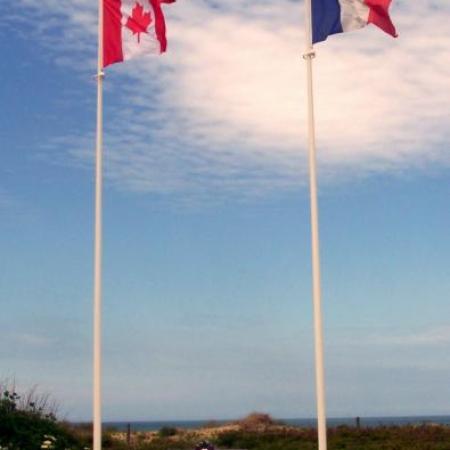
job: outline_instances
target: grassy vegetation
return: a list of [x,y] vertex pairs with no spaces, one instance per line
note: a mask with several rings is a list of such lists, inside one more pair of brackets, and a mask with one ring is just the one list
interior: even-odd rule
[[[400,426],[369,428],[361,428],[342,426],[328,430],[328,450],[450,450],[450,427],[433,425],[421,426]],[[255,413],[225,429],[220,427],[215,428],[217,432],[211,436],[210,440],[218,449],[275,450],[317,450],[317,434],[315,429],[298,428],[285,426],[271,419],[268,415]],[[149,440],[149,433],[136,433],[132,442],[131,448],[135,450],[193,450],[196,443],[204,438],[205,429],[188,431],[169,429],[162,429]],[[113,449],[121,450],[127,448],[123,442],[116,448],[113,440]]]
[[[445,450],[450,450],[450,428],[438,426],[424,426],[418,427],[404,426],[402,427],[383,427],[358,429],[347,427],[339,427],[328,431],[329,442],[328,449],[333,450]],[[256,432],[240,431],[224,433],[218,436],[215,443],[221,448],[256,450],[317,450],[317,436],[315,430],[307,429],[290,430],[283,432]]]
[[[126,441],[126,434],[107,429],[103,434],[103,450],[193,450],[198,442],[207,438],[219,449],[274,450],[317,450],[317,435],[315,430],[285,426],[275,421],[268,414],[254,413],[243,419],[228,426],[207,427],[197,430],[182,430],[169,427],[164,427],[157,433],[139,432],[132,433],[130,446]],[[5,389],[0,387],[0,450],[89,450],[92,445],[92,428],[90,424],[74,426],[57,420],[56,409],[47,396],[38,395],[33,391],[22,397],[17,394],[13,388]],[[381,427],[373,428],[339,427],[328,430],[328,450],[450,450],[450,427],[429,425],[421,426]]]

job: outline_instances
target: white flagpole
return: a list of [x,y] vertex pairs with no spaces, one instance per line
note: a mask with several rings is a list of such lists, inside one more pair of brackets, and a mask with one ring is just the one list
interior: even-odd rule
[[98,56],[97,79],[97,114],[96,147],[95,186],[95,230],[94,253],[94,309],[93,332],[93,450],[101,450],[102,432],[101,401],[102,399],[101,378],[101,333],[102,329],[101,325],[102,283],[102,194],[103,124],[103,81],[104,77],[103,68],[103,0],[98,0]]
[[318,433],[319,450],[327,450],[326,421],[325,385],[324,368],[323,335],[321,299],[320,256],[319,245],[319,237],[316,162],[316,153],[314,107],[312,61],[315,55],[312,38],[312,0],[305,0],[305,14],[307,47],[304,56],[306,62],[307,78],[308,112],[308,137],[310,192],[311,216],[312,267],[313,289],[314,321],[315,351],[316,395],[317,407]]

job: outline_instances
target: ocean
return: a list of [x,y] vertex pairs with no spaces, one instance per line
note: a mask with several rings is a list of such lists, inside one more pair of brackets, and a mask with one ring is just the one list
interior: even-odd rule
[[[126,431],[129,423],[132,431],[155,431],[164,427],[189,428],[199,428],[212,423],[219,425],[232,422],[229,420],[193,420],[189,421],[118,421],[104,422],[104,427],[109,428],[113,428],[119,431]],[[360,427],[366,427],[412,425],[431,424],[450,425],[450,416],[407,416],[403,417],[360,417]],[[286,424],[294,426],[312,428],[316,427],[316,420],[312,418],[305,418],[301,419],[275,419]],[[352,426],[356,426],[356,418],[330,418],[326,420],[329,427],[333,427],[345,425]]]

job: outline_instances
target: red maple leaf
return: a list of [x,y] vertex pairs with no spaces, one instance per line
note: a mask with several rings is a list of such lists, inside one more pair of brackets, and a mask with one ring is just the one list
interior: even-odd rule
[[143,7],[140,3],[136,2],[132,10],[132,15],[128,17],[128,19],[126,23],[126,27],[132,31],[133,35],[137,33],[138,43],[140,43],[140,33],[147,33],[148,28],[152,21],[151,13],[149,12],[144,13]]

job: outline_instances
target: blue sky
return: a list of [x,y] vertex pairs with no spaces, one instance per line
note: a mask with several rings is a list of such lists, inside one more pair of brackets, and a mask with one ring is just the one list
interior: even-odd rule
[[[229,418],[260,409],[279,417],[307,417],[315,414],[310,276],[309,212],[305,150],[304,72],[300,55],[303,43],[301,2],[282,1],[251,4],[238,0],[225,7],[206,1],[178,2],[166,8],[170,50],[165,56],[110,67],[106,76],[105,121],[104,408],[107,420]],[[398,0],[392,12],[401,37],[396,41],[373,29],[336,37],[318,47],[316,89],[318,108],[319,175],[328,404],[330,416],[448,414],[450,252],[449,165],[448,16],[450,9],[432,1],[417,1],[412,7]],[[2,104],[0,126],[2,173],[0,184],[1,304],[0,376],[15,378],[23,388],[35,384],[54,395],[69,419],[90,418],[93,167],[95,100],[95,9],[90,1],[19,0],[0,27],[0,46],[5,63],[0,86]]]

